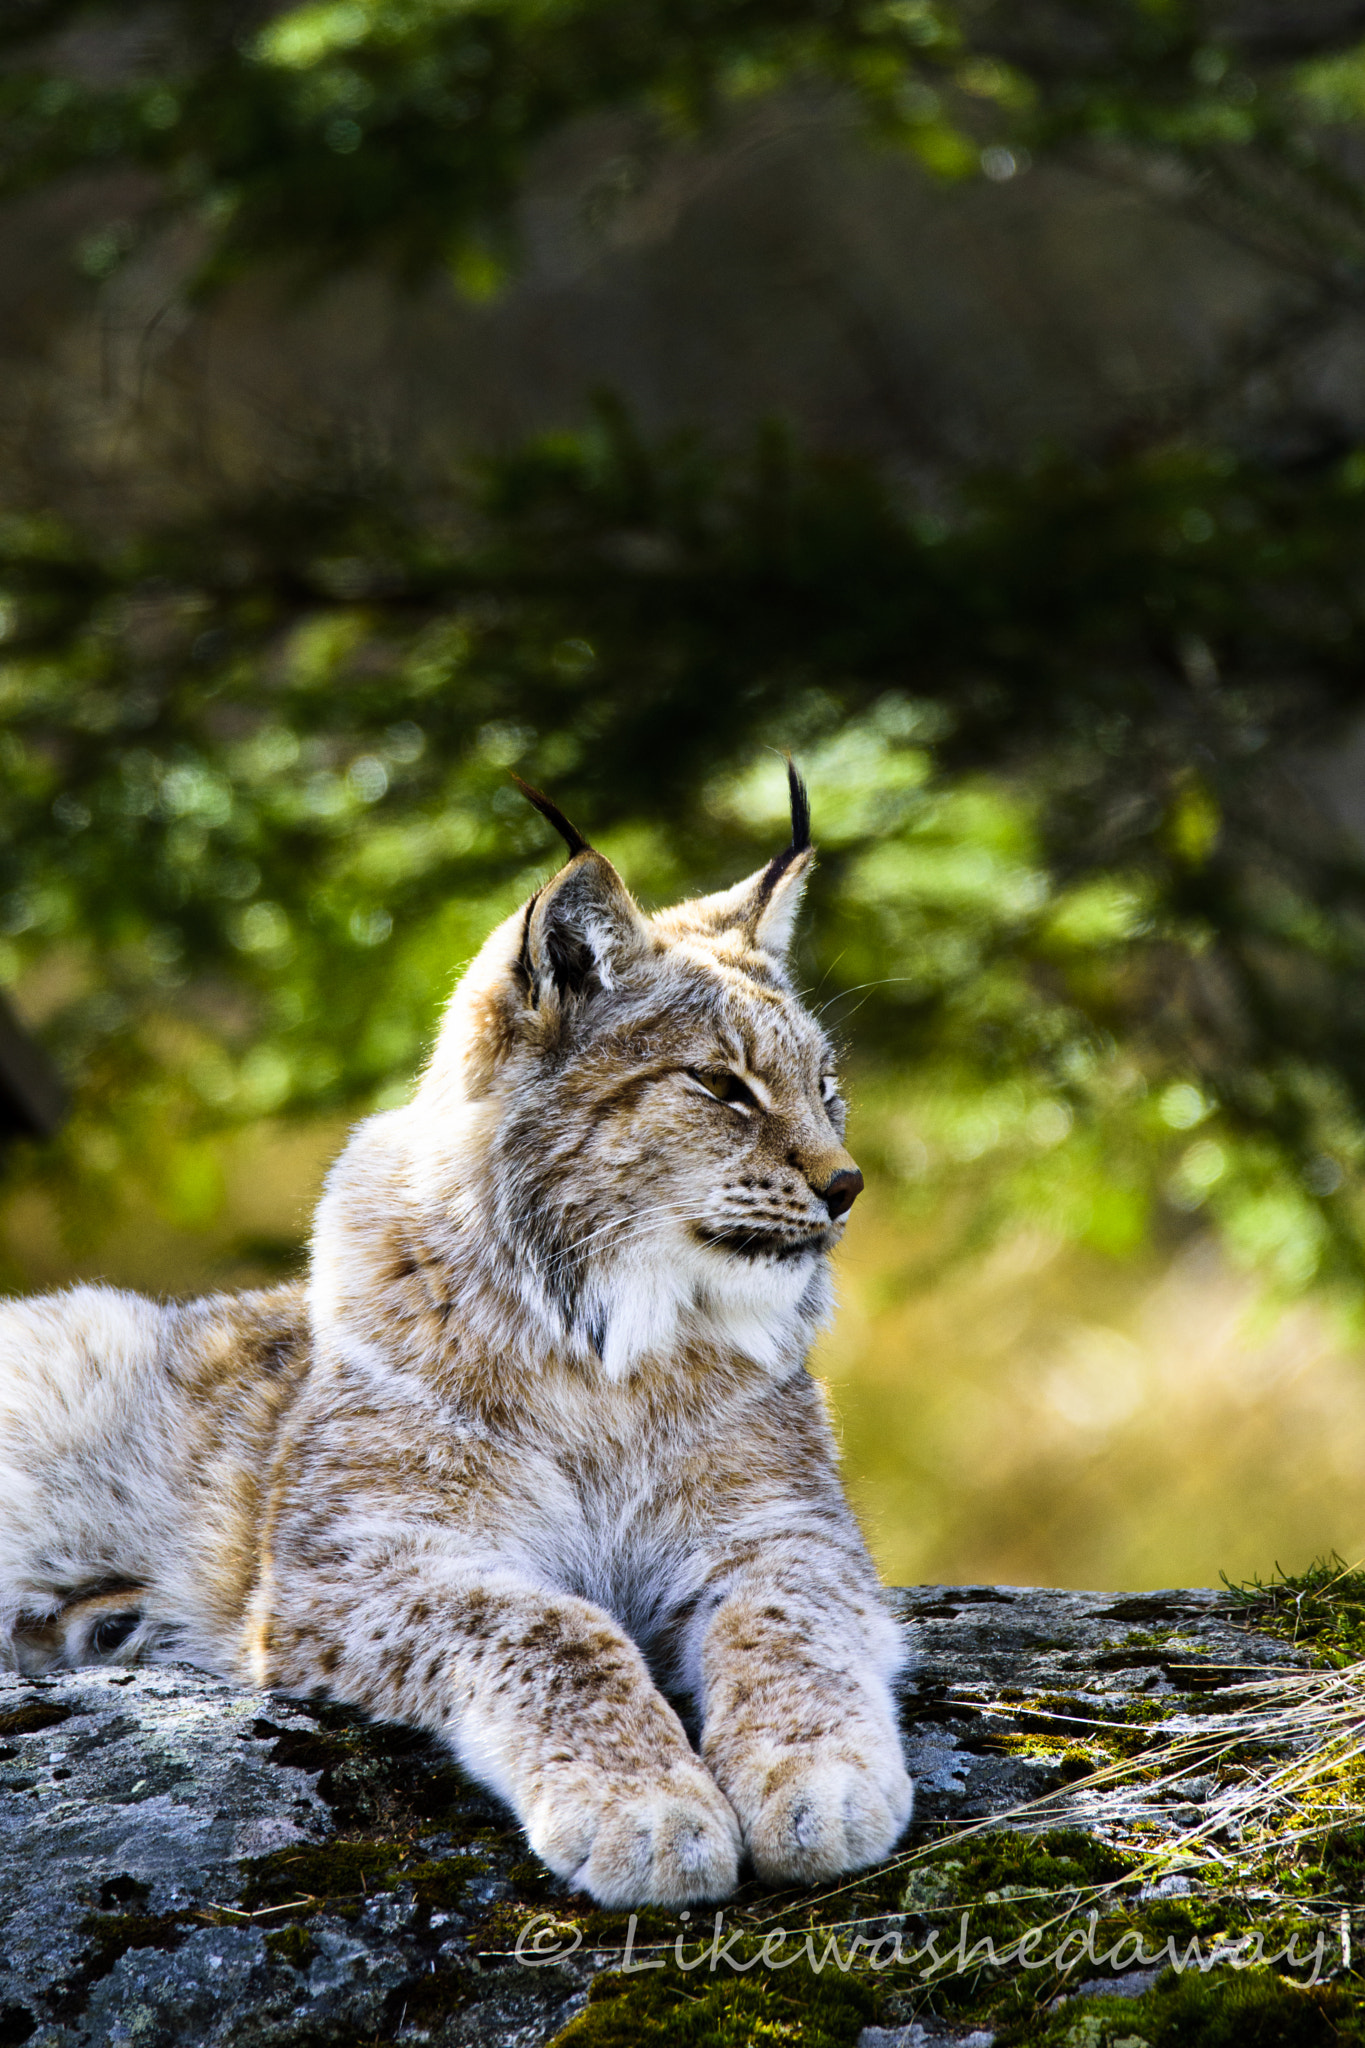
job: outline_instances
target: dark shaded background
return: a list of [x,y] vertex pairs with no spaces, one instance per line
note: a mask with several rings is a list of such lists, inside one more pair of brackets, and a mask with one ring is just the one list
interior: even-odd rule
[[1361,679],[1365,637],[1365,218],[1361,198],[1365,7],[584,5],[548,18],[521,4],[103,9],[31,0],[0,24],[0,782],[0,976],[66,1082],[72,1113],[51,1142],[9,1145],[0,1226],[13,1288],[93,1275],[167,1290],[255,1281],[297,1265],[317,1175],[354,1115],[402,1096],[457,967],[554,856],[506,771],[549,785],[650,903],[734,876],[780,839],[784,746],[810,777],[821,846],[802,973],[847,1041],[857,1149],[873,1180],[847,1249],[844,1314],[823,1354],[882,1559],[894,1576],[1188,1584],[1365,1545],[1361,1162],[1365,1157]]

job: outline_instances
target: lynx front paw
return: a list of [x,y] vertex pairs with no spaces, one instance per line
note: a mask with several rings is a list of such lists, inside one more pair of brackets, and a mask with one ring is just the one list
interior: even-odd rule
[[732,1792],[743,1819],[745,1839],[758,1877],[772,1885],[824,1881],[875,1862],[893,1850],[911,1815],[914,1787],[897,1754],[869,1762],[847,1746],[824,1743],[786,1750],[766,1765],[745,1773],[746,1785]]
[[547,1793],[529,1814],[527,1826],[531,1845],[553,1871],[606,1906],[678,1905],[726,1897],[736,1888],[741,1838],[736,1814],[707,1772],[699,1767],[662,1769],[656,1777],[633,1776],[615,1782],[604,1775]]

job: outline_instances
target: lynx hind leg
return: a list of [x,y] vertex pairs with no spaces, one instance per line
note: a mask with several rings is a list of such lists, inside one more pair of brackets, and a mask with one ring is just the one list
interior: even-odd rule
[[[147,1652],[142,1622],[116,1642],[115,1613],[132,1612],[125,1589],[145,1582],[156,1531],[166,1520],[148,1454],[160,1424],[157,1370],[168,1312],[158,1304],[102,1287],[80,1287],[65,1294],[0,1304],[0,1665],[32,1671],[102,1661],[119,1648],[124,1662]],[[99,1605],[113,1594],[114,1611]]]

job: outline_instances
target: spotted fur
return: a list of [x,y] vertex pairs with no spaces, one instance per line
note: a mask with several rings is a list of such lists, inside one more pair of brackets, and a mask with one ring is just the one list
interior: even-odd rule
[[93,1287],[0,1307],[0,1661],[29,1672],[99,1660],[184,1659],[253,1684],[324,1694],[435,1732],[519,1815],[534,1848],[559,1875],[613,1906],[726,1896],[744,1856],[771,1883],[828,1879],[889,1852],[911,1812],[892,1695],[899,1640],[839,1482],[829,1423],[804,1357],[830,1301],[827,1261],[861,1181],[847,1152],[829,1042],[791,989],[785,952],[812,855],[795,777],[793,842],[766,868],[728,892],[644,917],[608,861],[563,824],[571,858],[551,882],[493,933],[457,988],[412,1103],[361,1124],[327,1180],[304,1287],[168,1306]]

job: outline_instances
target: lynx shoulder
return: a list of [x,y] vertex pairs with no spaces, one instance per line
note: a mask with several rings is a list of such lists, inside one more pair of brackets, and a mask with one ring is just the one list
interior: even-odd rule
[[838,1479],[830,1428],[804,1356],[830,1301],[827,1262],[863,1180],[843,1144],[844,1113],[828,1041],[789,983],[786,948],[811,860],[806,793],[792,773],[792,844],[737,887],[646,918],[609,862],[532,791],[570,849],[561,872],[493,933],[457,988],[411,1103],[360,1125],[331,1173],[316,1217],[307,1285],[165,1307],[102,1287],[0,1306],[0,1661],[28,1671],[99,1660],[184,1659],[251,1683],[324,1694],[433,1731],[514,1810],[550,1868],[609,1905],[724,1897],[745,1858],[769,1882],[824,1880],[888,1853],[912,1807],[892,1693],[900,1642]]

